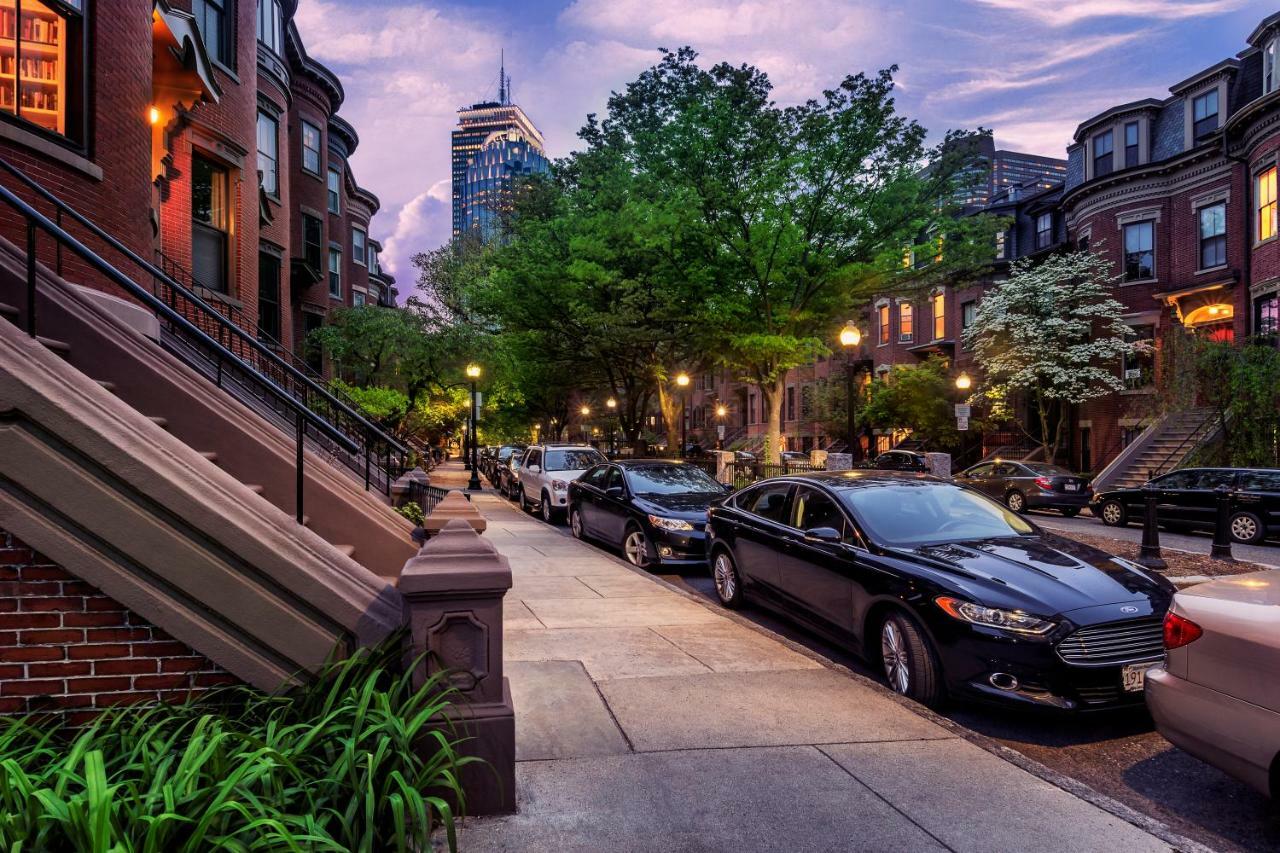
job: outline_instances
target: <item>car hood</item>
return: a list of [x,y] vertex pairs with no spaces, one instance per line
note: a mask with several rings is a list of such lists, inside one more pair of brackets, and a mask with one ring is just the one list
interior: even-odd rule
[[958,585],[989,606],[1015,606],[1045,616],[1068,615],[1073,611],[1110,604],[1138,603],[1142,612],[1163,612],[1175,588],[1167,580],[1132,563],[1102,551],[1056,535],[1042,533],[1034,536],[997,538],[896,550],[949,572]]
[[689,519],[697,518],[705,521],[707,509],[713,501],[724,496],[719,494],[695,493],[696,494],[637,495],[634,500],[635,507],[644,511],[676,518]]

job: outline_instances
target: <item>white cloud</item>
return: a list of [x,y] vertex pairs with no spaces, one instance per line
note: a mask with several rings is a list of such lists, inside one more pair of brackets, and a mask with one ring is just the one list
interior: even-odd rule
[[1250,0],[970,0],[976,4],[1029,17],[1045,25],[1056,27],[1067,27],[1086,20],[1104,18],[1139,18],[1149,20],[1173,21],[1218,15],[1243,8]]

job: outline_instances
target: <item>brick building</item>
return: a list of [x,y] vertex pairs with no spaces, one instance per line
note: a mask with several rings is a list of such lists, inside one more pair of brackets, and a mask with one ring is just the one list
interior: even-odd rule
[[[358,143],[357,131],[337,114],[345,95],[336,75],[308,56],[293,18],[297,0],[120,0],[112,3],[23,0],[22,17],[39,23],[39,31],[23,30],[8,48],[26,61],[53,56],[40,67],[61,99],[37,101],[53,110],[26,106],[36,94],[26,80],[15,101],[0,81],[0,156],[32,177],[145,259],[152,260],[234,321],[284,352],[305,356],[303,339],[337,307],[394,301],[384,277],[371,289],[371,221],[380,206],[375,195],[360,187],[348,162]],[[80,276],[85,283],[113,291],[99,276],[85,269]],[[11,222],[5,223],[5,236],[19,237]],[[4,62],[6,40],[0,35],[0,62]]]

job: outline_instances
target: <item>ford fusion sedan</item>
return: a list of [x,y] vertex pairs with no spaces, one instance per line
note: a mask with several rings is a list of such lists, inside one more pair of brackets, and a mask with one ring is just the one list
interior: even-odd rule
[[1196,585],[1178,592],[1165,619],[1166,662],[1150,671],[1146,680],[1146,701],[1161,734],[1176,746],[1232,775],[1275,799],[1280,799],[1280,677],[1280,572],[1274,570],[1222,578]]
[[708,507],[712,501],[724,497],[726,488],[695,465],[667,460],[627,460],[596,466],[569,486],[569,522],[573,535],[579,539],[592,538],[619,546],[629,562],[643,569],[657,565],[706,564],[704,531]]
[[707,533],[714,586],[722,605],[736,607],[749,598],[833,639],[880,667],[893,690],[932,707],[958,695],[1051,709],[1088,710],[1142,703],[1145,672],[1163,657],[1162,621],[1174,589],[1166,579],[1122,558],[1043,531],[999,503],[967,488],[922,474],[861,470],[775,478],[744,489],[710,509]]

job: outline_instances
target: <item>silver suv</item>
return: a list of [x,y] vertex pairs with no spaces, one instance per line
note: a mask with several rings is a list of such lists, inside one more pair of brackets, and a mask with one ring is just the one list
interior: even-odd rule
[[557,523],[563,515],[568,501],[568,484],[589,469],[607,460],[597,449],[585,445],[541,444],[529,447],[524,458],[519,479],[521,507],[529,511],[538,510],[543,520],[552,524]]

